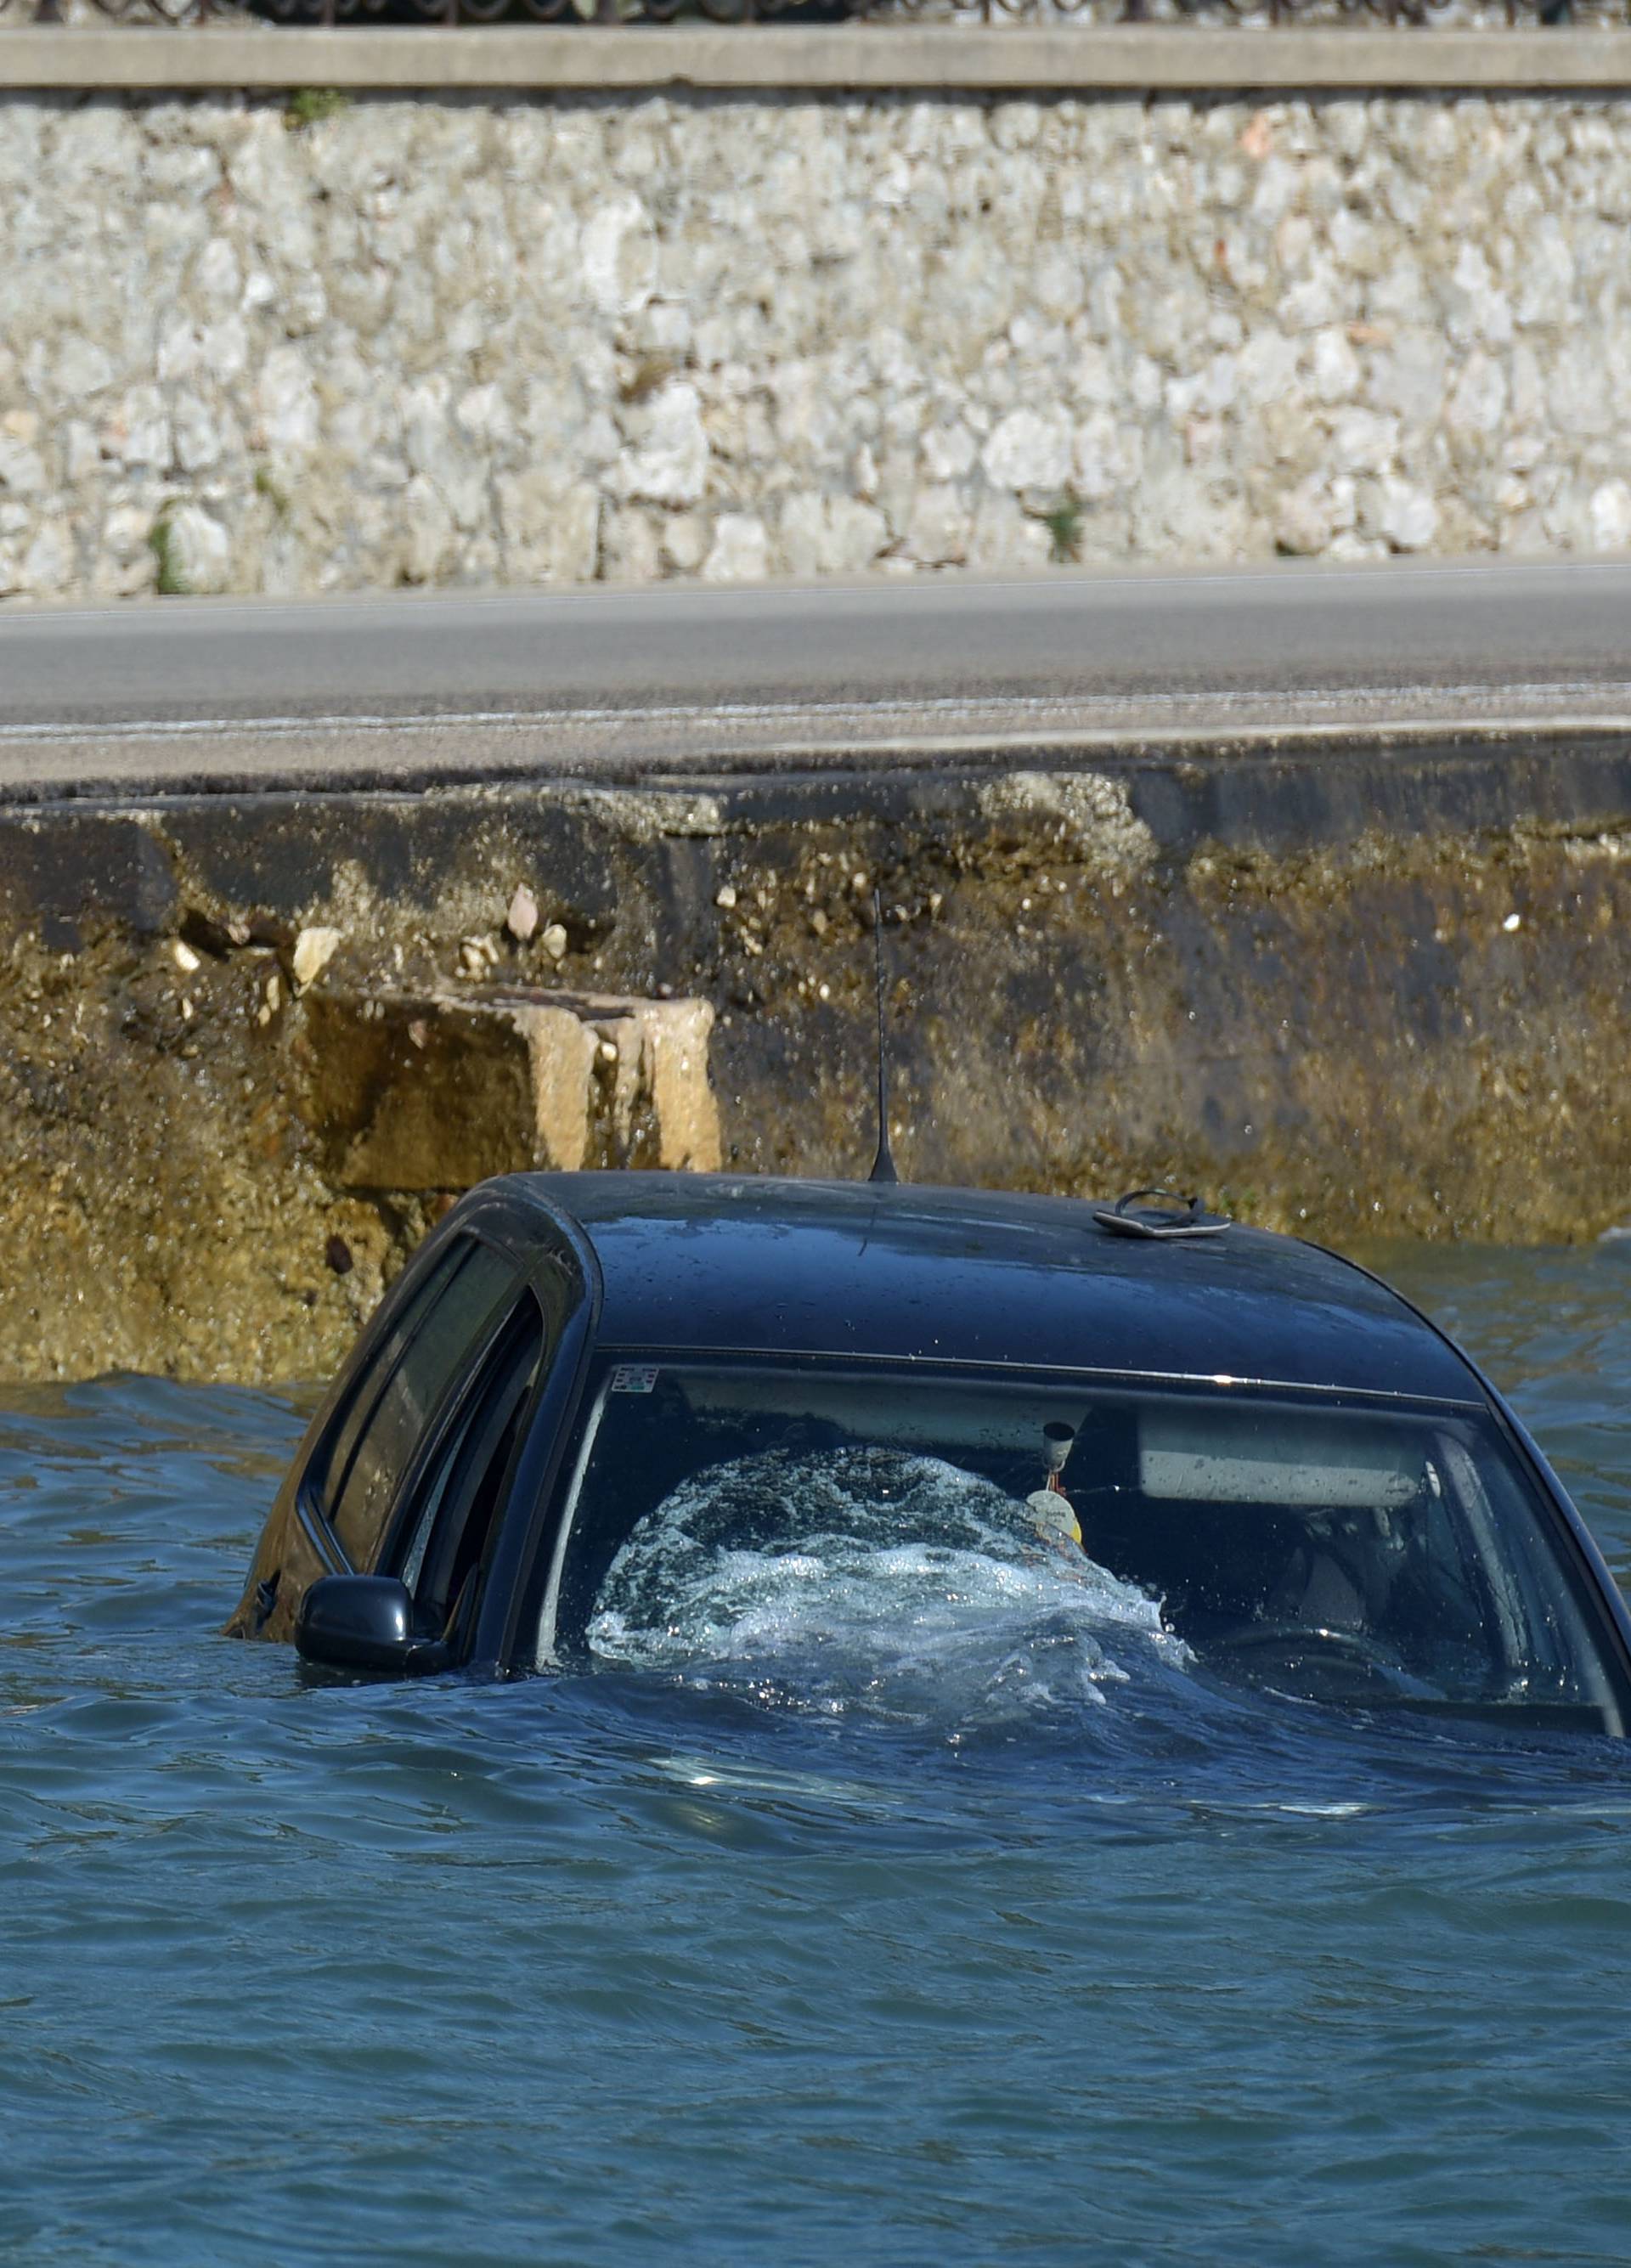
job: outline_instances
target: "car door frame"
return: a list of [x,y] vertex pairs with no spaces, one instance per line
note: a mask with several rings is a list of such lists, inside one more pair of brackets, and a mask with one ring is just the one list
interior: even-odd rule
[[441,1393],[430,1422],[405,1466],[364,1567],[354,1568],[325,1511],[314,1500],[310,1480],[318,1457],[382,1355],[387,1338],[453,1243],[465,1238],[488,1244],[516,1266],[517,1291],[535,1298],[548,1315],[551,1304],[540,1279],[565,1258],[579,1281],[521,1418],[521,1443],[487,1545],[482,1600],[466,1664],[502,1668],[515,1604],[501,1595],[513,1550],[505,1543],[517,1503],[525,1498],[526,1519],[535,1516],[529,1491],[535,1484],[548,1494],[559,1450],[555,1438],[561,1418],[574,1410],[604,1300],[601,1271],[590,1241],[569,1210],[544,1196],[528,1176],[516,1174],[481,1185],[454,1206],[412,1259],[368,1323],[307,1432],[289,1481],[289,1513],[326,1572],[372,1572],[400,1535],[402,1512],[478,1383],[497,1338],[517,1309],[517,1300],[500,1300]]
[[[528,1216],[518,1232],[498,1247],[520,1264],[519,1296],[498,1309],[404,1474],[375,1558],[379,1565],[401,1541],[417,1490],[429,1474],[475,1395],[483,1390],[496,1350],[524,1298],[532,1298],[544,1315],[546,1355],[520,1412],[516,1440],[479,1561],[481,1575],[475,1621],[457,1665],[470,1673],[502,1675],[508,1670],[519,1613],[517,1572],[529,1564],[532,1535],[551,1501],[564,1441],[575,1415],[598,1329],[603,1287],[598,1259],[584,1231],[567,1209],[523,1189],[519,1194]],[[578,1277],[579,1292],[568,1304],[552,1345],[547,1336],[551,1302],[541,1279],[565,1257]]]
[[[315,1469],[380,1365],[384,1345],[453,1244],[461,1241],[484,1243],[513,1264],[518,1287],[528,1280],[527,1260],[508,1238],[476,1225],[469,1213],[456,1206],[416,1255],[370,1320],[306,1440],[292,1480],[292,1511],[304,1535],[330,1572],[371,1572],[396,1528],[398,1506],[419,1473],[428,1450],[441,1440],[506,1308],[499,1300],[437,1395],[428,1423],[402,1469],[369,1550],[360,1561],[353,1559],[328,1509],[316,1498]],[[399,1351],[392,1371],[406,1359],[420,1331],[430,1326],[437,1311],[433,1304]],[[380,1379],[381,1394],[390,1380]]]
[[495,1517],[469,1663],[499,1675],[530,1672],[535,1666],[530,1647],[522,1661],[516,1659],[528,1581],[537,1554],[545,1542],[559,1486],[562,1464],[574,1431],[598,1338],[604,1295],[601,1265],[589,1235],[567,1206],[529,1189],[526,1201],[544,1219],[578,1263],[585,1292],[566,1317],[557,1348],[535,1386],[502,1503]]
[[[520,1439],[484,1552],[485,1565],[473,1634],[462,1666],[469,1672],[504,1675],[511,1664],[520,1607],[517,1580],[529,1564],[535,1536],[549,1514],[560,1464],[598,1336],[604,1292],[601,1267],[587,1233],[568,1206],[543,1191],[531,1175],[513,1175],[482,1184],[447,1219],[491,1228],[490,1239],[520,1262],[533,1295],[545,1304],[539,1280],[565,1258],[579,1276],[579,1291],[566,1310],[555,1346],[549,1350],[521,1420]],[[459,1399],[479,1372],[479,1360],[471,1366]],[[483,1341],[483,1356],[495,1342],[491,1331]]]

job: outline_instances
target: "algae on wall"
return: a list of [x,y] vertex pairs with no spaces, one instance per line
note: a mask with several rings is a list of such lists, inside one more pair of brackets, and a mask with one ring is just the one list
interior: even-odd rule
[[[1631,1211],[1631,755],[1587,740],[1561,747],[1301,753],[1285,748],[1044,773],[738,783],[709,790],[450,789],[409,797],[230,798],[0,813],[0,891],[13,941],[0,969],[1,1376],[59,1376],[120,1366],[265,1381],[326,1374],[405,1256],[470,1174],[524,1163],[710,1163],[756,1173],[864,1174],[874,1145],[871,890],[883,897],[894,1150],[906,1177],[1103,1195],[1169,1180],[1254,1219],[1339,1241],[1373,1232],[1545,1239],[1592,1236]],[[293,983],[298,935],[320,926],[340,934],[306,990]],[[525,940],[506,927],[520,882],[538,911]]]

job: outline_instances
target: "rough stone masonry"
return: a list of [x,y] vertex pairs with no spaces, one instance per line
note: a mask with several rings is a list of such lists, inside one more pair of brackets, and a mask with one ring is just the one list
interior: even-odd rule
[[296,593],[392,585],[1028,567],[1048,562],[1620,549],[1631,543],[1631,99],[1546,97],[1285,101],[646,96],[279,102],[277,99],[24,96],[0,101],[0,596],[100,598],[164,591]]

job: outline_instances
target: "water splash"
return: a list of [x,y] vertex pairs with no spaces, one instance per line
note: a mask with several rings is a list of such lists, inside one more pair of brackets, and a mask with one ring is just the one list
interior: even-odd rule
[[1090,1561],[1038,1548],[1025,1508],[993,1483],[933,1457],[861,1447],[804,1455],[780,1450],[713,1468],[681,1484],[631,1533],[606,1575],[587,1635],[596,1659],[622,1668],[658,1668],[778,1705],[926,1723],[978,1723],[1103,1705],[1106,1687],[1187,1663],[1188,1649],[1162,1625],[1160,1601]]

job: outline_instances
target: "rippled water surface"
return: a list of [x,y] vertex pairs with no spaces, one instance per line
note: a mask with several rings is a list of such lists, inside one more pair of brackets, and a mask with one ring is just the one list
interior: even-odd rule
[[[638,1653],[595,1676],[494,1687],[302,1688],[289,1653],[217,1638],[303,1411],[298,1399],[127,1380],[2,1397],[0,1483],[8,1580],[1,1594],[0,2254],[25,2260],[572,2262],[1620,2261],[1631,2256],[1631,1756],[1608,1741],[1370,1727],[1323,1710],[1184,1703],[1184,1680],[1133,1631],[1117,1636],[1130,1674],[1050,1684],[1049,1630],[969,1690],[959,1646],[920,1649],[893,1710],[737,1681],[698,1687]],[[1631,1576],[1631,1245],[1576,1254],[1392,1251],[1384,1263],[1512,1388],[1625,1579]]]

